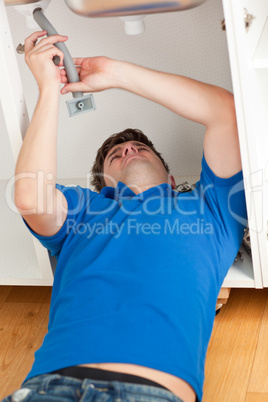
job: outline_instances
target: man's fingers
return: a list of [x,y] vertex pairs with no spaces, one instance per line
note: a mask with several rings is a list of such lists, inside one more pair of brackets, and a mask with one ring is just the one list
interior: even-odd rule
[[61,92],[62,94],[66,94],[70,92],[74,92],[85,91],[84,85],[82,83],[78,82],[76,83],[67,83],[61,90]]
[[50,36],[45,38],[40,41],[36,46],[42,47],[41,46],[49,44],[53,45],[59,42],[65,42],[68,38],[67,36],[59,35],[52,35]]
[[76,66],[81,66],[82,62],[83,62],[84,58],[73,58],[73,61]]
[[[64,68],[60,70],[60,74],[63,76],[66,76],[67,74],[65,69]],[[81,67],[76,67],[76,70],[78,74],[80,73],[81,69]]]
[[67,36],[57,35],[52,35],[43,39],[35,46],[35,43],[38,39],[46,34],[46,30],[41,32],[37,32],[29,36],[25,41],[25,53],[26,53],[33,49],[34,47],[39,48],[44,45],[51,44],[53,45],[58,42],[65,42],[68,38]]
[[51,44],[45,44],[41,47],[36,46],[36,50],[35,54],[42,54],[47,55],[45,54],[49,54],[53,57],[52,58],[59,56],[59,60],[58,64],[62,64],[64,56],[64,53],[59,49]]
[[76,86],[74,82],[74,85],[72,82],[71,84],[67,83],[61,90],[62,95],[63,94],[66,94],[70,92],[74,92],[77,91],[77,84]]
[[41,37],[45,36],[47,32],[48,31],[39,31],[32,34],[28,37],[25,40],[25,51],[26,53],[30,51],[33,47],[34,48],[36,41]]
[[68,82],[68,80],[66,76],[61,76],[61,83],[63,84],[67,84]]

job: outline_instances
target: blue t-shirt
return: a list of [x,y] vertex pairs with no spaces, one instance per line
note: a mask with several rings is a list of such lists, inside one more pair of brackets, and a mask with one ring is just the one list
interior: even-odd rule
[[184,379],[194,388],[198,399],[202,398],[205,357],[214,322],[216,300],[224,279],[240,247],[246,222],[246,210],[242,172],[226,179],[216,177],[203,158],[200,180],[191,193],[177,193],[166,183],[136,195],[120,181],[117,188],[105,187],[99,194],[85,188],[57,186],[64,194],[68,203],[68,216],[62,228],[53,237],[44,237],[34,234],[58,259],[52,294],[48,330],[41,348],[36,352],[33,367],[27,378],[70,366],[91,363],[111,362],[137,364],[166,372]]

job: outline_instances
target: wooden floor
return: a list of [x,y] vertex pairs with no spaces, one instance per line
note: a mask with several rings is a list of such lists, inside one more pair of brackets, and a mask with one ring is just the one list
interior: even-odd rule
[[[247,289],[233,289],[227,304],[223,306],[215,321],[214,328],[208,351],[206,369],[206,376],[203,402],[268,402],[268,289],[263,290]],[[34,352],[41,344],[47,327],[51,289],[47,287],[20,287],[0,286],[0,399],[18,388],[30,369],[33,359]]]

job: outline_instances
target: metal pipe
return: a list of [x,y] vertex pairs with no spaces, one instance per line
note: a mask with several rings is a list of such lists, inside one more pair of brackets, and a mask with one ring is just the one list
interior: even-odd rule
[[[64,58],[63,62],[69,82],[73,83],[74,82],[79,82],[80,80],[71,56],[69,51],[64,43],[57,43],[54,45],[64,53]],[[42,30],[47,30],[47,36],[56,35],[59,34],[44,14],[42,8],[36,8],[33,12],[33,17]],[[73,95],[74,98],[79,98],[83,97],[83,92],[74,92]]]

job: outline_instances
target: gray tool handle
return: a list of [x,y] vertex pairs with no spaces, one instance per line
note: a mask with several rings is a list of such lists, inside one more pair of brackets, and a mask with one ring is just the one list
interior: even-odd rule
[[[71,56],[65,44],[60,42],[55,44],[56,47],[61,50],[64,54],[64,58],[63,62],[69,82],[71,83],[75,82],[79,82],[80,80]],[[36,8],[33,13],[33,17],[42,30],[47,30],[47,36],[58,35],[58,33],[43,13],[43,10],[40,8]],[[79,98],[83,97],[83,92],[74,92],[73,95],[74,98]]]

